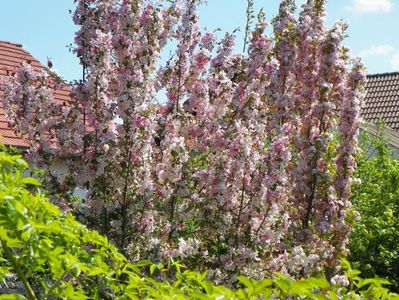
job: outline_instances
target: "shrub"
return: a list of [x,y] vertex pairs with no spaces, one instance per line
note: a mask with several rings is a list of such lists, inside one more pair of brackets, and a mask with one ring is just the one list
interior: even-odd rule
[[[325,25],[325,0],[310,0],[297,12],[294,0],[283,0],[269,32],[262,12],[256,18],[249,7],[245,53],[234,54],[235,35],[227,34],[219,41],[215,33],[201,31],[197,9],[200,0],[166,1],[134,0],[77,0],[73,19],[78,27],[75,52],[82,62],[85,76],[71,87],[73,99],[61,106],[52,95],[63,83],[50,72],[38,72],[25,63],[5,85],[4,107],[15,129],[31,143],[29,158],[46,168],[48,178],[57,193],[72,191],[77,187],[88,188],[87,200],[76,208],[85,223],[105,234],[132,260],[147,258],[160,261],[172,256],[193,267],[207,269],[216,278],[231,282],[238,273],[262,278],[276,271],[297,276],[339,267],[339,256],[347,251],[349,196],[357,142],[359,109],[364,94],[365,72],[362,62],[350,58],[349,50],[343,45],[347,26],[340,21],[330,28]],[[62,156],[68,172],[56,177],[50,168]],[[166,61],[162,59],[163,50],[172,48],[172,54]]]
[[358,167],[356,171],[356,176],[361,180],[361,184],[357,185],[352,196],[352,201],[356,210],[360,212],[360,217],[355,224],[353,233],[351,234],[349,243],[350,253],[349,260],[353,262],[366,276],[374,276],[376,275],[388,278],[394,283],[396,291],[399,291],[399,249],[398,245],[399,241],[399,160],[393,157],[393,153],[387,145],[387,140],[380,136],[374,137],[365,135],[363,145],[363,154],[358,159]]

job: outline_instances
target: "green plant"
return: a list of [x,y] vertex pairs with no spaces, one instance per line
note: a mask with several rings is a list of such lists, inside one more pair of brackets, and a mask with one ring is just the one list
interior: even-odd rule
[[349,247],[351,252],[349,259],[355,266],[361,270],[364,276],[379,276],[388,278],[394,284],[393,288],[399,292],[399,249],[398,245],[399,237],[399,160],[394,157],[392,152],[383,136],[381,135],[375,137],[365,134],[362,139],[363,154],[358,159],[358,167],[355,175],[361,180],[361,184],[357,185],[353,190],[352,201],[353,205],[360,215],[354,226],[354,230],[350,237]]
[[0,273],[4,275],[10,272],[15,273],[26,289],[26,296],[30,299],[41,299],[55,296],[65,299],[87,299],[87,291],[102,298],[123,292],[123,286],[119,284],[120,277],[126,272],[130,272],[126,259],[102,236],[96,232],[88,229],[76,221],[72,215],[61,212],[56,206],[52,205],[40,190],[31,193],[32,188],[41,186],[36,179],[23,177],[22,174],[28,166],[21,156],[0,152],[0,235],[2,264]]

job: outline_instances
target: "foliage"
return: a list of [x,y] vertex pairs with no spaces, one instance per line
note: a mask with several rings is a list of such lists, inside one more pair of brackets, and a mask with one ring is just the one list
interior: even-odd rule
[[399,247],[398,247],[399,235],[399,160],[393,156],[392,152],[387,144],[387,141],[382,134],[376,137],[365,135],[363,145],[363,154],[358,159],[358,168],[355,175],[361,180],[361,184],[357,185],[352,196],[352,201],[355,207],[359,212],[360,216],[356,222],[352,235],[351,233],[349,247],[351,252],[349,258],[352,262],[356,262],[356,266],[367,276],[374,276],[376,275],[388,278],[395,284],[395,290],[399,292]]
[[160,264],[155,265],[148,261],[130,264],[107,239],[95,231],[90,230],[75,220],[72,215],[61,212],[59,208],[50,203],[39,188],[40,184],[36,179],[21,176],[28,166],[21,156],[0,152],[0,279],[6,282],[7,275],[14,273],[23,283],[25,291],[18,294],[0,295],[0,299],[115,299],[263,299],[273,297],[276,299],[336,299],[398,299],[398,295],[390,294],[384,286],[387,282],[381,279],[373,279],[363,280],[358,277],[358,272],[345,265],[347,269],[346,276],[338,275],[331,280],[333,286],[325,278],[312,278],[295,281],[277,272],[272,279],[254,280],[241,276],[238,279],[242,286],[235,289],[213,284],[207,280],[207,274],[185,270],[178,262],[172,262],[167,268]]
[[[191,267],[207,269],[213,278],[232,283],[238,273],[262,278],[276,271],[297,276],[338,268],[340,256],[346,253],[347,234],[350,230],[349,197],[357,143],[359,109],[363,96],[365,73],[361,62],[350,58],[349,50],[343,46],[346,25],[339,22],[329,29],[325,25],[325,0],[309,0],[297,13],[294,0],[282,0],[278,14],[272,21],[272,34],[268,36],[262,12],[255,25],[252,1],[248,1],[247,52],[234,54],[235,34],[227,34],[219,42],[214,32],[203,32],[199,27],[196,0],[157,1],[141,0],[77,0],[73,20],[78,26],[75,51],[84,68],[84,79],[72,85],[72,100],[61,104],[54,99],[54,90],[67,88],[47,71],[35,72],[32,66],[25,64],[5,84],[4,108],[17,131],[25,136],[31,144],[29,159],[46,168],[48,181],[57,193],[70,193],[77,187],[87,189],[87,201],[70,203],[85,223],[105,234],[132,260],[149,259],[159,262],[173,256]],[[62,157],[68,172],[57,175],[51,167]],[[167,48],[173,53],[166,62],[160,58]]]

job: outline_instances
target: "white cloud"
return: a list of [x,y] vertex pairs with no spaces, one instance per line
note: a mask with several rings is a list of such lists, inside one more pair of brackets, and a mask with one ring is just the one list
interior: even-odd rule
[[386,55],[392,53],[395,49],[393,46],[386,44],[382,45],[374,45],[368,49],[364,50],[359,53],[359,56],[364,57],[374,56],[381,55]]
[[391,12],[393,8],[393,4],[392,0],[351,0],[351,2],[348,6],[344,7],[349,11],[359,14],[374,13],[387,13]]
[[399,51],[396,51],[392,56],[390,62],[392,67],[395,71],[399,71]]

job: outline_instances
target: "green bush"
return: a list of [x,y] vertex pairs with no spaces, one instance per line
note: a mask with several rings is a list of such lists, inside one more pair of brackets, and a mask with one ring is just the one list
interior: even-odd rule
[[349,259],[361,270],[364,276],[380,276],[388,278],[394,285],[394,290],[399,291],[399,160],[394,158],[386,142],[383,137],[373,137],[365,135],[363,138],[363,154],[358,160],[358,167],[355,176],[361,179],[361,184],[355,187],[352,196],[352,202],[360,215],[354,227],[354,231],[350,237],[349,247],[351,252]]
[[23,173],[28,167],[25,161],[18,155],[10,155],[0,150],[0,278],[5,286],[10,275],[14,274],[24,287],[24,291],[17,293],[0,295],[0,299],[160,299],[329,299],[399,299],[398,295],[390,293],[384,286],[387,282],[382,279],[371,279],[363,280],[358,276],[359,272],[351,269],[348,263],[344,262],[346,270],[345,276],[334,277],[331,284],[324,278],[311,278],[294,281],[281,274],[276,273],[272,279],[254,280],[243,277],[238,278],[241,285],[234,289],[213,284],[207,280],[207,274],[185,270],[179,263],[172,261],[168,267],[152,264],[148,260],[132,264],[104,237],[95,231],[88,229],[77,221],[71,214],[63,212],[57,207],[51,204],[40,189],[40,184],[36,179],[23,177]]

